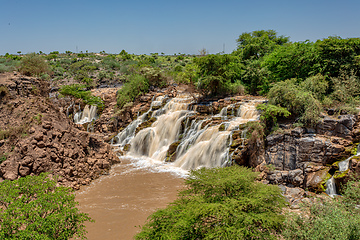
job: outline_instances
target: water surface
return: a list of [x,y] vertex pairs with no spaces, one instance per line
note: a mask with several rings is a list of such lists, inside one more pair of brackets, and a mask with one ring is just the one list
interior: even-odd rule
[[154,212],[159,208],[164,208],[169,203],[175,200],[179,189],[183,187],[184,180],[177,175],[169,172],[160,172],[145,168],[141,168],[133,165],[129,159],[121,159],[122,163],[113,167],[108,176],[103,176],[93,182],[76,193],[76,200],[80,203],[79,208],[82,212],[89,213],[91,218],[95,219],[96,223],[86,223],[86,227],[88,232],[87,236],[89,240],[93,240],[132,239],[135,234],[140,231],[139,225],[143,225],[150,214]]

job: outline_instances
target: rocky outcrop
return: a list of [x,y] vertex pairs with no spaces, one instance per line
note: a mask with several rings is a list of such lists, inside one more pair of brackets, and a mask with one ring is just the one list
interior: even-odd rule
[[12,180],[29,175],[37,175],[43,172],[49,172],[57,176],[60,184],[78,189],[82,185],[88,183],[102,174],[106,174],[112,164],[120,161],[111,150],[110,145],[102,140],[102,137],[77,129],[58,104],[47,98],[49,93],[48,83],[34,78],[7,73],[0,75],[0,86],[7,91],[0,104],[0,181],[5,179]]
[[[288,130],[283,130],[283,133],[270,135],[266,137],[265,164],[271,166],[272,170],[267,172],[267,181],[271,183],[299,187],[317,192],[324,191],[325,180],[330,176],[329,172],[332,168],[328,166],[340,160],[345,159],[352,154],[352,149],[356,140],[354,133],[357,121],[357,117],[352,115],[344,115],[337,118],[331,118],[327,116],[317,125],[316,129],[297,128]],[[355,162],[354,169],[356,169]]]

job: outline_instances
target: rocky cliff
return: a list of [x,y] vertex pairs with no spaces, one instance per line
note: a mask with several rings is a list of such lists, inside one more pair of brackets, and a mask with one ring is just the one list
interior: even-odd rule
[[12,180],[29,175],[38,174],[42,172],[50,172],[55,175],[59,176],[59,183],[77,189],[83,184],[88,184],[91,180],[108,171],[113,163],[120,162],[112,151],[109,144],[104,142],[101,136],[79,130],[61,109],[60,105],[49,98],[50,87],[46,81],[11,73],[0,74],[0,87],[1,91],[0,106],[0,181],[7,179]]

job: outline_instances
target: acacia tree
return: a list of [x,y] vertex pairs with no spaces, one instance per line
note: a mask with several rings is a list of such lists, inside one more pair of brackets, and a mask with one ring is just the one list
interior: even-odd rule
[[281,227],[284,217],[280,212],[285,205],[285,200],[277,186],[263,184],[255,181],[258,174],[244,167],[233,166],[233,167],[206,169],[205,168],[191,172],[190,177],[185,181],[187,189],[179,193],[179,198],[165,209],[159,210],[150,216],[147,224],[143,226],[142,231],[136,237],[136,239],[276,239],[276,233]]
[[92,221],[88,214],[82,213],[76,207],[75,197],[70,188],[62,187],[56,187],[56,181],[49,178],[48,175],[43,173],[39,176],[29,176],[12,181],[6,180],[0,183],[0,239],[51,239],[62,240],[69,239],[76,236],[86,240],[85,233],[84,221]]

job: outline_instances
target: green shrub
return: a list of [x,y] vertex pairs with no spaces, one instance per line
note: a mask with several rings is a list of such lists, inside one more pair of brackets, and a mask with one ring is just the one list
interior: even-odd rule
[[142,227],[142,231],[134,238],[138,239],[262,239],[276,239],[275,233],[281,228],[284,218],[281,213],[282,209],[285,205],[285,200],[277,186],[268,185],[255,181],[258,174],[246,168],[237,166],[232,167],[205,169],[205,168],[191,172],[189,177],[185,182],[187,188],[179,193],[179,198],[172,203],[166,208],[159,210],[150,216],[147,223]]
[[199,69],[197,65],[195,64],[187,64],[183,70],[182,72],[177,73],[176,78],[175,76],[175,81],[179,83],[194,83],[198,81],[199,77]]
[[119,70],[121,66],[121,64],[116,60],[115,56],[110,55],[110,56],[105,57],[102,61],[103,62],[101,62],[105,69],[106,67],[106,69]]
[[334,199],[326,199],[324,200],[316,199],[317,201],[313,203],[306,203],[301,206],[302,212],[307,214],[301,214],[296,213],[288,215],[285,223],[286,225],[284,229],[283,236],[287,239],[312,240],[351,240],[360,239],[360,211],[359,207],[360,201],[360,193],[359,182],[349,181],[346,186],[342,197],[338,197]]
[[122,108],[126,103],[134,101],[134,98],[144,93],[148,92],[149,88],[149,82],[144,76],[137,74],[135,74],[130,76],[128,80],[123,86],[117,93],[117,107]]
[[257,106],[257,109],[261,111],[261,115],[260,119],[271,129],[272,127],[277,126],[277,118],[280,117],[285,117],[285,118],[291,115],[291,113],[285,108],[278,106],[270,104],[261,104]]
[[102,98],[93,96],[90,91],[86,91],[86,85],[77,84],[73,84],[71,85],[64,85],[60,88],[59,93],[63,95],[67,95],[72,96],[76,98],[82,99],[86,104],[91,105],[97,105],[100,110],[103,108],[103,103]]
[[291,113],[299,117],[299,121],[309,126],[314,126],[318,122],[320,113],[322,110],[322,106],[320,101],[314,97],[313,93],[305,91],[299,87],[296,83],[296,79],[275,83],[268,93],[269,103],[273,105],[277,105],[285,108]]
[[165,87],[167,83],[167,80],[163,73],[159,68],[147,67],[142,67],[140,71],[145,77],[147,79],[150,86],[163,87]]
[[328,81],[325,79],[327,78],[320,74],[317,74],[317,75],[309,77],[303,82],[300,85],[301,88],[305,91],[307,91],[313,93],[313,96],[317,98],[319,100],[323,100],[328,91],[329,85]]
[[0,73],[9,72],[17,70],[20,64],[20,61],[18,60],[14,60],[11,58],[0,58]]
[[34,76],[38,77],[42,74],[51,74],[50,69],[48,64],[43,57],[38,55],[34,53],[30,53],[23,57],[21,60],[19,71],[23,74],[29,76]]
[[345,103],[353,105],[357,105],[360,103],[358,98],[360,95],[360,82],[359,78],[355,75],[353,71],[351,71],[350,74],[345,73],[347,72],[342,71],[339,77],[335,77],[331,78],[331,80],[333,87],[333,91],[331,95],[331,98],[336,101],[340,103]]
[[49,178],[47,174],[42,174],[39,176],[29,176],[12,181],[6,180],[0,183],[0,239],[69,239],[75,236],[85,239],[86,232],[84,222],[92,220],[87,214],[81,213],[76,207],[75,196],[70,188],[62,187],[56,187],[56,181]]
[[231,84],[237,82],[240,77],[241,64],[238,62],[239,58],[235,56],[225,54],[223,55],[209,55],[202,57],[194,59],[194,63],[197,65],[199,72],[198,84],[197,87],[202,90],[207,94],[216,95],[221,94],[225,94],[229,92],[229,88]]

